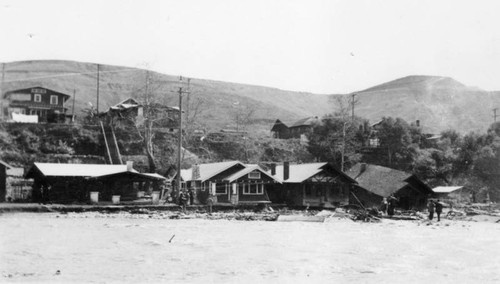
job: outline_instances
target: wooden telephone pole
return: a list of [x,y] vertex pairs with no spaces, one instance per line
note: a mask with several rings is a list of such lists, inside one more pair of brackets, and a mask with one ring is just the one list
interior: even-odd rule
[[493,114],[494,122],[498,121],[497,120],[497,117],[500,115],[497,115],[497,112],[498,108],[494,108],[493,110]]
[[[183,90],[183,87],[179,87],[178,93],[179,97],[179,123],[178,142],[177,163],[177,183],[178,193],[180,193],[181,189],[181,162],[182,140],[182,98],[183,94],[188,94],[189,92],[189,85],[187,90]],[[180,76],[179,80],[181,84],[182,82],[183,84],[183,78],[184,77]],[[189,79],[188,78],[188,82],[189,84]]]

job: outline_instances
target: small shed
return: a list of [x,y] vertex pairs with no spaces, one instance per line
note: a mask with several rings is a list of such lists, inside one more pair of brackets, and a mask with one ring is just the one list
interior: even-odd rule
[[[433,193],[433,198],[444,200],[461,202],[464,201],[468,200],[468,193],[464,193],[464,187],[462,186],[439,186],[432,189]],[[466,195],[467,197],[463,196]]]

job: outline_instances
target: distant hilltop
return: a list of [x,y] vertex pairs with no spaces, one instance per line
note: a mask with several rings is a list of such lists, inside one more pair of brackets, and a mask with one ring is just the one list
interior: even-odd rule
[[[427,131],[437,133],[451,128],[463,133],[471,131],[485,131],[493,121],[492,109],[500,105],[500,92],[491,92],[467,86],[449,77],[429,76],[418,75],[401,78],[356,92],[359,102],[355,109],[355,114],[374,122],[388,116],[403,118],[410,123],[418,120]],[[250,109],[254,110],[251,120],[252,124],[252,131],[268,132],[277,118],[288,121],[313,116],[321,116],[335,111],[334,98],[343,94],[327,95],[289,91],[266,87],[193,78],[191,82],[190,102],[199,101],[200,110],[198,119],[209,129],[238,128],[238,113]],[[89,102],[96,107],[97,79],[97,64],[62,60],[42,60],[40,61],[20,61],[5,64],[3,92],[35,86],[42,86],[60,91],[72,96],[68,103],[75,99],[75,114],[83,116],[82,110],[89,107]],[[142,100],[149,75],[149,87],[160,101],[168,105],[176,105],[178,101],[176,91],[179,85],[178,77],[150,71],[143,69],[99,64],[99,109],[104,110],[117,103],[130,97]]]

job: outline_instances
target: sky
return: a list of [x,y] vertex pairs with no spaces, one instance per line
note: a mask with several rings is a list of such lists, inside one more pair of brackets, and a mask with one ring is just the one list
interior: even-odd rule
[[328,94],[348,93],[361,90],[408,75],[426,75],[449,76],[465,84],[488,90],[500,90],[500,1],[426,0],[184,0],[62,0],[0,0],[0,62],[27,60],[58,59],[146,68],[166,74],[266,86],[289,90]]

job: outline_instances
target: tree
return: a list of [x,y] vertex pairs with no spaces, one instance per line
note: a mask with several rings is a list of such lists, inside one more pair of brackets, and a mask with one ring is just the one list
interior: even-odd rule
[[408,151],[408,147],[412,141],[410,133],[410,127],[407,122],[400,118],[385,117],[379,125],[378,134],[380,141],[380,146],[387,150],[388,167],[395,167],[401,169],[405,169],[408,165],[411,159],[410,152]]
[[357,135],[358,129],[355,125],[359,125],[360,120],[356,117],[355,123],[347,122],[341,117],[330,115],[326,115],[321,121],[321,123],[313,127],[313,131],[308,136],[309,141],[308,148],[309,152],[315,157],[320,160],[334,163],[338,167],[342,170],[347,166],[352,165],[361,159],[357,151],[362,144]]
[[[157,91],[161,89],[161,84],[155,80],[154,75],[150,71],[145,71],[144,89],[138,90],[143,92],[141,106],[134,111],[122,112],[118,115],[110,118],[110,125],[113,127],[117,125],[121,125],[133,128],[143,144],[145,153],[148,159],[149,169],[150,172],[157,172],[158,169],[155,154],[159,146],[154,143],[155,137],[159,130],[177,126],[180,113],[176,109],[167,106],[159,102]],[[139,113],[142,107],[142,117]]]

